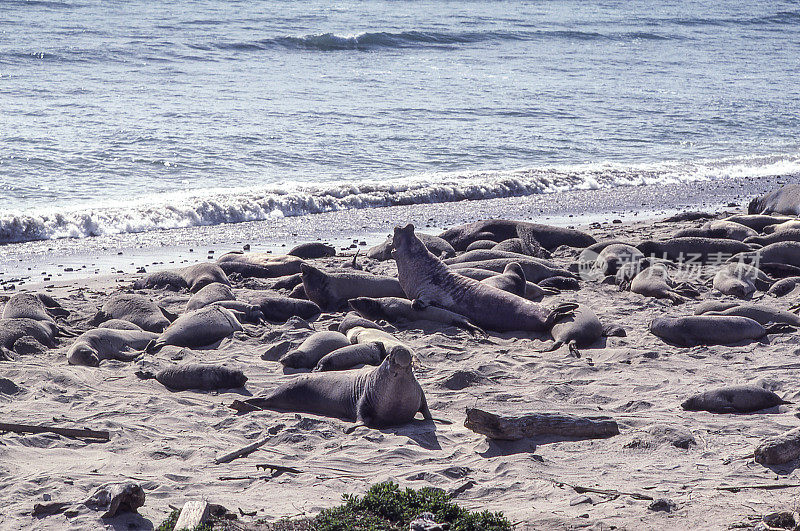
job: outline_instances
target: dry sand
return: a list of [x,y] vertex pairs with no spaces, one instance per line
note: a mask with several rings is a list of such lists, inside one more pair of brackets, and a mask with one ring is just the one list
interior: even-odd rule
[[[574,300],[592,307],[604,323],[623,325],[628,337],[612,337],[572,358],[566,346],[549,353],[536,352],[551,341],[526,334],[494,334],[477,339],[458,329],[423,322],[401,328],[396,334],[414,348],[419,361],[415,371],[435,417],[453,421],[432,427],[420,420],[404,427],[378,430],[361,427],[346,435],[347,422],[305,414],[260,412],[238,417],[226,406],[243,395],[235,392],[171,392],[154,380],[142,381],[133,374],[139,363],[105,362],[98,368],[67,365],[65,352],[72,340],[63,338],[57,348],[1,365],[0,375],[24,389],[16,395],[0,395],[3,421],[111,430],[111,442],[93,443],[51,435],[0,434],[0,529],[43,529],[150,528],[189,499],[203,499],[271,520],[286,516],[310,515],[340,502],[342,493],[362,493],[373,483],[393,478],[403,486],[460,489],[455,500],[464,507],[502,511],[522,529],[722,529],[792,505],[799,489],[720,491],[719,486],[797,482],[794,465],[769,470],[747,457],[761,439],[800,425],[794,405],[748,415],[684,412],[678,404],[689,395],[726,384],[764,381],[787,400],[798,400],[798,334],[773,335],[766,344],[685,348],[669,346],[646,330],[654,316],[691,314],[698,301],[676,306],[594,282],[582,282],[582,290],[545,298],[545,305]],[[464,428],[465,408],[475,406],[494,412],[560,412],[581,415],[609,415],[619,422],[621,434],[604,440],[529,440],[513,443],[492,442]],[[243,368],[249,379],[245,388],[255,396],[286,378],[282,365],[260,359],[267,346],[284,337],[299,341],[311,330],[267,325],[247,328],[257,336],[238,333],[214,349],[188,351],[167,347],[145,363],[172,363],[178,358],[223,362]],[[125,515],[103,522],[95,512],[83,509],[75,516],[31,517],[32,505],[46,501],[81,501],[100,484],[128,479],[138,482],[148,495],[140,517]],[[134,274],[40,284],[72,312],[68,324],[80,330],[110,294],[129,287]],[[599,240],[615,236],[634,242],[698,223],[639,223],[588,228]],[[583,504],[571,485],[641,493],[674,501],[678,508],[670,513],[648,510],[649,501],[591,493]],[[268,443],[248,457],[215,466],[214,458],[274,432]],[[170,310],[181,312],[189,294],[147,291]],[[675,447],[657,431],[673,427],[696,441],[687,448]],[[264,462],[295,467],[303,472],[270,477],[255,466]],[[393,274],[394,263],[363,262],[368,271]],[[342,314],[324,314],[311,325],[323,331]],[[764,299],[766,304],[786,309],[796,296]],[[318,260],[324,267],[343,266],[348,258]],[[726,298],[701,285],[702,300]],[[573,252],[560,252],[555,258],[567,264],[575,257]],[[225,476],[251,479],[220,480]]]

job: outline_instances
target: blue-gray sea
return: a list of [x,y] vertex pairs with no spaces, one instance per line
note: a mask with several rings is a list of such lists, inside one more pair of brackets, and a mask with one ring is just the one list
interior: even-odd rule
[[794,1],[463,1],[52,0],[0,0],[0,242],[100,235],[257,220],[335,210],[517,196],[567,190],[800,173],[800,2]]

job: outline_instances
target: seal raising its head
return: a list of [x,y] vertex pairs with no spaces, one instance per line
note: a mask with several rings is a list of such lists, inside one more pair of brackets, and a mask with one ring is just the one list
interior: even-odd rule
[[414,301],[415,307],[423,308],[429,305],[435,305],[465,316],[474,324],[483,328],[498,331],[511,331],[516,330],[540,332],[548,330],[556,320],[569,314],[575,305],[563,305],[552,311],[516,295],[457,274],[427,250],[423,243],[414,235],[414,226],[410,224],[403,228],[395,227],[393,240],[394,250],[393,255],[397,264],[399,281],[406,295]]

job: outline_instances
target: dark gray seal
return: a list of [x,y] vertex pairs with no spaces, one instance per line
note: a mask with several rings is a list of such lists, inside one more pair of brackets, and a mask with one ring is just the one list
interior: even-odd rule
[[[455,249],[445,240],[439,237],[421,233],[418,236],[425,246],[436,256],[442,259],[453,257],[456,253]],[[386,241],[369,249],[366,255],[369,258],[382,261],[388,260],[392,258],[391,252],[393,251],[392,238],[390,235]],[[496,245],[493,241],[492,245]]]
[[778,214],[794,216],[800,216],[800,184],[794,184],[790,183],[784,185],[777,189],[751,200],[748,206],[748,214]]
[[227,301],[234,301],[237,300],[229,285],[216,282],[205,286],[192,295],[186,305],[186,311],[193,311],[209,305],[216,302]]
[[303,263],[301,270],[304,290],[308,298],[324,310],[338,310],[346,306],[349,299],[362,296],[373,297],[403,297],[404,293],[397,279],[391,277],[359,272],[327,273]]
[[756,290],[767,291],[771,286],[774,280],[757,268],[743,263],[731,263],[723,266],[715,275],[712,282],[713,288],[724,294],[733,296],[744,299],[750,297]]
[[419,309],[414,308],[411,301],[407,299],[395,297],[375,298],[360,297],[348,300],[350,307],[363,317],[373,321],[381,319],[394,323],[401,322],[411,322],[423,320],[439,322],[463,329],[473,334],[481,333],[480,329],[474,325],[464,316],[445,309],[432,306]]
[[467,252],[475,250],[484,249],[492,249],[499,244],[492,240],[478,240],[471,243],[466,247],[465,251]]
[[386,350],[381,342],[373,342],[371,343],[361,343],[349,345],[338,349],[324,356],[317,364],[313,371],[316,372],[345,370],[353,368],[360,365],[371,365],[375,366],[380,365],[386,355]]
[[800,327],[800,316],[789,311],[777,309],[761,304],[746,304],[734,305],[730,307],[724,303],[722,303],[716,307],[709,305],[704,308],[698,308],[695,312],[696,315],[716,315],[739,316],[750,318],[758,322],[763,326],[771,324],[784,324],[796,327]]
[[333,331],[322,331],[313,334],[307,338],[295,349],[289,351],[279,358],[279,362],[286,367],[301,369],[299,368],[313,369],[324,356],[340,348],[351,345],[351,343],[345,335],[339,332]]
[[15,318],[11,319],[0,319],[0,361],[11,361],[16,359],[14,352],[21,353],[22,347],[18,342],[24,342],[25,338],[32,338],[41,345],[48,348],[54,347],[55,343],[54,339],[57,332],[57,327],[48,321],[43,321],[26,318]]
[[259,307],[264,319],[271,322],[278,322],[283,323],[293,316],[297,316],[305,319],[309,319],[321,313],[320,307],[315,303],[308,300],[293,298],[277,293],[264,290],[249,290],[241,294],[241,298],[250,304]]
[[311,242],[297,245],[286,254],[289,256],[294,256],[303,259],[314,259],[332,257],[336,255],[336,250],[333,246],[320,242]]
[[702,227],[696,228],[690,228],[681,230],[675,233],[672,237],[697,237],[716,238],[731,239],[739,241],[743,241],[747,239],[758,235],[758,232],[751,228],[736,222],[725,220],[716,220],[705,223]]
[[515,330],[541,332],[549,330],[553,323],[567,314],[575,306],[563,306],[551,311],[533,302],[458,274],[452,271],[440,260],[431,254],[414,235],[414,226],[410,224],[404,228],[396,227],[394,233],[395,259],[397,263],[399,281],[407,296],[414,301],[414,308],[423,308],[434,305],[465,316],[471,322],[481,328],[500,331],[511,331]]
[[[530,300],[539,300],[546,295],[552,295],[560,293],[559,289],[549,287],[545,288],[535,283],[526,280],[524,284],[519,282],[520,277],[524,279],[524,270],[515,261],[506,266],[502,273],[486,269],[470,268],[459,268],[455,271],[459,274],[498,288],[523,297]],[[502,278],[497,279],[498,275]]]
[[747,252],[752,249],[749,245],[735,240],[695,237],[686,237],[660,241],[645,241],[636,246],[645,256],[665,259],[677,262],[705,263],[709,262],[720,263],[738,253]]
[[514,252],[493,249],[478,249],[462,253],[455,257],[442,260],[446,265],[455,265],[465,263],[486,261],[498,259],[502,259],[517,260],[525,262],[530,262],[544,265],[552,269],[557,269],[561,266],[553,261],[548,259],[529,256]]
[[724,219],[724,221],[732,221],[746,226],[760,232],[764,231],[768,226],[781,223],[791,218],[779,216],[773,216],[756,214],[752,215],[739,214],[730,216]]
[[211,263],[200,263],[179,269],[155,272],[150,274],[134,283],[134,289],[156,289],[169,288],[175,290],[189,289],[193,293],[198,291],[205,286],[214,282],[219,282],[227,285],[231,285],[225,273],[218,265]]
[[295,256],[274,256],[268,253],[246,253],[239,251],[225,253],[217,261],[218,266],[227,274],[237,273],[243,277],[269,278],[280,277],[299,273],[301,264],[305,263],[303,259]]
[[106,328],[120,330],[143,330],[141,327],[129,321],[121,319],[110,319],[103,322],[98,325],[98,328]]
[[678,346],[689,347],[700,345],[726,345],[765,338],[767,334],[766,329],[756,321],[747,317],[699,315],[674,318],[670,317],[662,317],[654,319],[649,326],[650,332],[667,342]]
[[800,284],[800,276],[794,276],[779,280],[772,285],[767,292],[770,295],[776,297],[781,297],[790,293]]
[[96,367],[104,360],[111,359],[122,361],[132,361],[142,354],[143,349],[152,341],[159,337],[159,334],[142,330],[124,330],[105,328],[96,328],[81,334],[70,347],[67,353],[67,360],[70,365],[82,365]]
[[579,347],[585,347],[590,346],[599,340],[603,335],[603,326],[594,312],[586,306],[579,306],[572,315],[560,319],[551,327],[551,334],[555,342],[542,352],[555,351],[563,345],[568,345],[570,353],[576,357],[580,357]]
[[754,385],[740,385],[720,388],[695,395],[684,401],[681,405],[684,410],[691,411],[705,411],[717,413],[748,413],[758,411],[779,405],[792,403],[784,400],[775,393]]
[[54,317],[64,317],[68,316],[70,312],[62,307],[56,300],[48,295],[40,293],[20,293],[13,295],[6,303],[2,315],[2,319],[24,318],[28,318],[36,320],[55,322]]
[[156,304],[147,297],[136,294],[118,294],[112,296],[93,317],[89,324],[97,326],[104,322],[114,319],[124,320],[134,324],[144,330],[160,333],[177,317]]
[[140,379],[154,379],[169,389],[181,391],[193,389],[202,390],[210,390],[240,388],[245,385],[247,378],[240,369],[234,369],[219,365],[197,364],[192,363],[173,366],[155,372],[142,370],[135,373]]
[[505,240],[519,236],[521,230],[538,241],[540,245],[549,251],[563,245],[571,247],[584,248],[597,242],[591,235],[577,230],[527,222],[496,219],[483,220],[450,228],[439,235],[450,243],[456,251],[463,251],[470,243],[480,240],[491,240],[499,243]]
[[597,256],[594,262],[594,269],[604,275],[615,275],[621,266],[628,264],[634,264],[639,262],[645,258],[644,254],[635,247],[627,244],[618,243],[609,245],[603,248]]
[[800,219],[793,218],[789,218],[785,221],[764,227],[763,232],[766,234],[773,234],[777,232],[792,230],[796,230],[800,229]]
[[630,291],[644,296],[661,299],[667,299],[676,304],[684,303],[688,297],[693,297],[699,295],[694,289],[687,285],[682,284],[675,281],[670,277],[667,267],[662,264],[655,264],[638,273],[630,283]]
[[764,246],[780,242],[800,242],[800,229],[789,229],[785,230],[777,231],[764,236],[756,236],[747,238],[744,242],[748,244],[755,244]]
[[155,339],[147,345],[146,352],[151,353],[156,352],[166,345],[171,345],[187,347],[200,347],[210,345],[231,335],[235,332],[242,330],[242,326],[232,311],[217,305],[212,305],[180,316]]
[[573,273],[559,267],[551,267],[534,258],[524,257],[520,258],[499,258],[472,262],[456,263],[449,265],[452,271],[457,272],[462,269],[483,269],[497,272],[498,273],[503,272],[508,265],[514,263],[518,264],[523,270],[526,280],[537,284],[546,279],[554,276],[565,277],[574,277]]
[[262,409],[303,412],[352,420],[362,425],[377,427],[401,425],[412,421],[417,412],[421,412],[424,418],[429,421],[433,420],[422,389],[412,371],[412,354],[406,348],[396,347],[389,352],[379,367],[356,370],[313,373],[296,377],[274,389],[265,396],[234,402],[231,407],[242,413]]

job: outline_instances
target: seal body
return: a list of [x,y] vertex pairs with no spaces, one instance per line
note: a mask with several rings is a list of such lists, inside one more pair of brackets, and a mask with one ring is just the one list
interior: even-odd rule
[[[436,256],[442,259],[450,258],[456,255],[456,251],[449,242],[439,237],[421,233],[417,235],[429,251],[430,251]],[[386,241],[369,249],[366,255],[369,258],[382,261],[388,260],[392,258],[392,252],[394,248],[392,242],[392,238],[388,237]],[[495,246],[495,241],[490,244]]]
[[603,334],[603,326],[594,312],[589,308],[585,306],[579,306],[572,315],[558,320],[552,327],[551,334],[555,342],[548,350],[556,350],[565,344],[569,346],[571,353],[578,355],[577,347],[590,346],[601,338]]
[[800,282],[800,277],[795,276],[782,279],[774,283],[769,289],[767,293],[772,296],[777,297],[781,297],[793,291]]
[[236,273],[244,277],[272,278],[295,274],[300,272],[300,265],[304,263],[303,259],[296,256],[273,256],[267,253],[245,253],[236,251],[222,255],[217,261],[217,265],[227,274]]
[[722,267],[715,275],[713,279],[713,288],[726,295],[730,295],[740,298],[746,298],[753,294],[757,289],[764,291],[768,290],[773,281],[770,277],[758,269],[743,263],[730,263]]
[[404,292],[397,279],[390,277],[358,272],[336,273],[327,273],[304,263],[301,268],[303,287],[308,298],[324,310],[338,310],[346,306],[349,299],[362,296],[373,297],[404,297]]
[[47,321],[41,321],[28,318],[14,318],[12,319],[0,319],[0,360],[10,361],[16,358],[11,351],[21,350],[21,346],[17,342],[23,340],[27,337],[30,337],[43,346],[50,348],[55,346],[54,338],[55,338],[57,327]]
[[443,308],[432,306],[418,309],[414,308],[410,300],[403,298],[392,297],[376,298],[359,297],[359,298],[350,299],[349,304],[352,309],[365,318],[372,320],[383,319],[390,322],[428,320],[458,327],[474,333],[477,329],[466,317]]
[[140,328],[152,332],[162,332],[171,322],[162,308],[145,296],[134,294],[118,294],[111,297],[94,316],[91,323],[97,325],[112,319],[124,320],[134,324]]
[[729,261],[732,262],[743,261],[749,263],[758,264],[759,267],[765,264],[782,264],[792,266],[796,268],[800,266],[800,242],[777,242],[766,246],[756,251],[743,252],[732,257]]
[[345,335],[339,332],[331,331],[326,331],[322,332],[316,332],[304,340],[297,348],[290,351],[283,355],[279,360],[285,367],[313,369],[321,359],[326,355],[340,348],[351,345],[351,343]]
[[754,199],[748,204],[748,214],[779,214],[795,216],[800,215],[800,184],[786,184],[775,190]]
[[715,315],[738,316],[750,318],[758,322],[762,325],[766,325],[771,323],[786,324],[791,326],[800,327],[800,316],[791,312],[772,308],[766,305],[758,304],[743,304],[730,307],[711,309],[698,314],[701,315]]
[[314,369],[315,372],[344,370],[353,368],[359,365],[379,365],[386,355],[386,350],[381,342],[374,342],[372,343],[362,343],[352,344],[338,349],[326,355],[319,361]]
[[534,238],[546,249],[550,250],[563,245],[580,248],[586,247],[597,242],[591,235],[577,230],[527,222],[496,219],[489,219],[465,224],[450,228],[438,236],[446,240],[458,251],[463,251],[470,243],[480,240],[491,240],[499,243],[505,240],[519,236],[521,231],[525,231],[529,235]]
[[600,252],[595,260],[594,269],[605,275],[616,275],[619,268],[626,264],[636,264],[645,258],[644,254],[635,247],[625,244],[618,243],[606,246]]
[[173,345],[187,347],[196,347],[207,346],[227,337],[237,331],[241,331],[242,327],[233,312],[217,305],[211,305],[180,316],[152,342],[147,347],[147,352],[156,352],[166,345]]
[[44,294],[24,293],[19,293],[12,296],[5,304],[2,315],[2,319],[27,318],[42,321],[47,321],[55,324],[54,316],[64,316],[69,315],[69,312],[61,307],[59,303],[52,298]]
[[470,322],[482,328],[499,331],[522,330],[540,332],[548,330],[550,312],[541,306],[523,298],[463,276],[452,271],[441,261],[430,253],[415,236],[413,224],[404,228],[396,227],[394,233],[395,259],[397,263],[399,281],[408,298],[415,300],[417,307],[437,306],[465,316]]
[[656,318],[650,324],[650,332],[668,342],[679,346],[688,347],[700,345],[725,345],[764,338],[767,333],[764,327],[756,321],[747,317],[700,315],[675,318],[667,317]]
[[138,376],[145,378],[153,377],[161,384],[171,389],[178,390],[187,390],[191,389],[204,390],[227,389],[243,387],[248,379],[241,370],[218,365],[198,364],[182,364],[160,370],[154,375],[145,372],[137,373]]
[[794,228],[790,229],[778,231],[764,236],[756,236],[747,238],[744,242],[750,244],[755,244],[764,246],[780,242],[800,242],[800,228]]
[[684,410],[695,411],[706,411],[718,413],[747,413],[761,410],[783,404],[790,404],[775,393],[754,385],[742,385],[725,387],[705,392],[691,397],[685,401],[681,405]]
[[518,263],[512,262],[504,268],[503,273],[486,278],[480,281],[483,283],[522,297],[526,297],[527,283],[524,271]]
[[193,311],[216,302],[225,301],[234,301],[236,298],[229,285],[217,282],[213,282],[205,286],[192,295],[186,305],[186,311]]
[[188,289],[193,293],[198,291],[205,286],[214,282],[218,282],[229,285],[230,283],[225,273],[218,265],[211,263],[200,263],[179,269],[162,271],[152,273],[134,283],[134,289],[151,289],[168,288],[176,290]]
[[314,373],[295,377],[274,389],[265,396],[246,400],[245,404],[256,408],[303,412],[352,420],[371,427],[402,425],[411,421],[417,412],[421,412],[426,420],[432,420],[423,391],[413,374],[411,352],[402,348],[394,348],[378,367],[358,370]]
[[292,256],[304,259],[315,259],[319,258],[332,257],[336,255],[336,251],[333,246],[319,242],[311,242],[297,245],[288,252],[286,256]]
[[684,237],[661,241],[645,241],[636,246],[645,256],[665,259],[677,262],[687,262],[702,263],[715,262],[720,263],[724,262],[730,257],[738,253],[747,252],[751,250],[750,246],[742,242],[734,240],[697,237]]
[[518,255],[519,258],[498,258],[469,262],[459,262],[448,264],[453,271],[457,272],[461,269],[483,269],[500,273],[505,271],[506,267],[514,263],[519,265],[523,272],[527,281],[538,283],[545,279],[557,276],[564,277],[575,277],[572,273],[564,269],[557,267],[551,267],[538,259]]
[[293,298],[276,293],[263,290],[246,292],[242,297],[249,303],[259,307],[264,319],[273,322],[285,322],[294,315],[308,320],[321,312],[320,307],[315,303],[308,300]]
[[81,334],[70,347],[67,353],[68,364],[75,365],[98,366],[102,360],[113,359],[124,361],[131,361],[140,355],[142,350],[152,341],[157,338],[158,334],[142,330],[123,330],[107,328],[96,328]]

